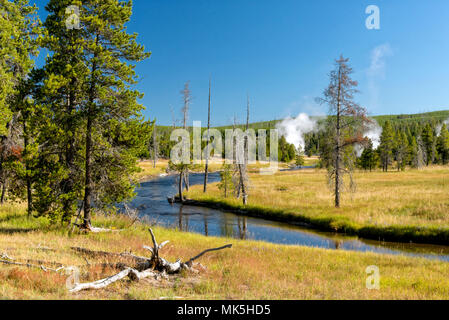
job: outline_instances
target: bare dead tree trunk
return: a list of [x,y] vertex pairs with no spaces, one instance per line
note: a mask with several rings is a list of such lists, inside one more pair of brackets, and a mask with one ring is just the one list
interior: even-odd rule
[[206,153],[205,166],[205,170],[204,183],[203,192],[206,193],[207,191],[208,176],[209,156],[209,150],[210,130],[210,125],[211,105],[211,79],[209,79],[209,90],[208,109],[208,116],[207,135]]
[[336,147],[335,180],[335,207],[340,208],[340,166],[341,148],[340,115],[340,111],[341,105],[340,107],[341,89],[341,67],[339,67],[338,78],[338,86],[337,109],[337,124],[336,131],[337,129],[336,136]]
[[[180,92],[183,96],[184,106],[182,110],[183,116],[183,127],[186,131],[187,127],[187,123],[189,108],[190,103],[191,99],[191,92],[189,88],[189,82],[188,80],[185,84],[184,88],[185,89]],[[186,189],[188,192],[190,187],[189,182],[189,173],[187,168],[184,172],[183,177]]]
[[153,168],[156,168],[156,166],[158,159],[158,153],[157,136],[157,128],[156,123],[154,123],[153,136]]
[[184,201],[183,196],[183,186],[184,172],[183,169],[180,173],[179,178],[178,189],[179,193],[179,197],[181,204]]
[[[245,134],[244,147],[244,164],[240,166],[240,174],[241,186],[243,201],[243,205],[247,205],[248,200],[248,196],[247,187],[246,185],[247,181],[245,181],[247,177],[248,151],[249,153],[248,146],[248,138]],[[247,98],[247,111],[246,128],[247,133],[249,129],[249,124],[250,106],[249,95]]]

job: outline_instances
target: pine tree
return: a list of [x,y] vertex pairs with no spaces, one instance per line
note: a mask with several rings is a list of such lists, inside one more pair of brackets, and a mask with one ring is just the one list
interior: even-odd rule
[[[55,214],[61,213],[64,220],[69,220],[74,214],[77,202],[82,199],[84,211],[84,227],[90,229],[91,203],[94,199],[97,207],[125,200],[133,194],[133,181],[129,177],[137,170],[136,163],[137,152],[148,139],[138,139],[143,135],[148,135],[151,126],[142,123],[141,113],[142,107],[136,100],[142,96],[138,91],[131,89],[137,80],[134,63],[146,58],[150,55],[144,52],[144,48],[136,42],[137,34],[127,34],[126,24],[130,19],[132,12],[132,2],[113,0],[91,0],[79,2],[51,0],[47,6],[49,13],[45,24],[48,34],[44,42],[46,48],[53,53],[47,60],[44,71],[41,106],[43,115],[40,133],[41,142],[45,141],[39,160],[41,176],[37,184],[38,200],[40,211]],[[66,10],[68,6],[74,4],[80,7],[80,29],[70,29],[66,27],[67,15]],[[57,155],[57,158],[49,157],[48,153]],[[44,121],[47,117],[53,121]]]
[[36,15],[37,7],[29,5],[29,0],[16,0],[12,1],[6,0],[0,0],[0,41],[1,45],[0,54],[0,135],[7,134],[7,124],[12,118],[12,112],[8,106],[11,98],[17,91],[20,80],[24,79],[33,67],[34,63],[32,56],[37,54],[37,45],[36,38],[40,33],[40,22]]
[[340,199],[343,186],[343,178],[344,174],[349,173],[351,189],[355,186],[352,176],[353,164],[353,145],[366,142],[362,136],[367,124],[370,122],[366,115],[366,109],[365,109],[353,101],[354,94],[358,92],[356,88],[358,83],[351,79],[352,69],[348,64],[349,59],[344,59],[342,56],[336,61],[335,68],[330,74],[330,83],[324,92],[324,98],[319,99],[319,102],[328,104],[330,108],[330,113],[327,119],[328,145],[329,146],[328,175],[330,184],[333,188],[335,199],[335,206],[340,208]]
[[422,139],[427,156],[426,161],[426,165],[428,166],[434,162],[436,157],[436,143],[434,135],[434,131],[430,123],[427,123],[423,130],[422,135]]
[[227,197],[229,192],[235,188],[232,177],[232,166],[233,165],[224,163],[222,167],[222,171],[220,173],[221,180],[218,185],[219,190],[223,191],[223,194],[226,199]]
[[[144,60],[150,56],[136,40],[138,34],[127,34],[126,23],[130,20],[132,13],[132,1],[107,0],[91,0],[83,2],[83,8],[81,20],[84,24],[84,59],[89,67],[89,75],[86,80],[87,88],[87,100],[83,107],[83,116],[86,122],[84,210],[84,227],[89,229],[91,217],[91,202],[94,195],[98,197],[103,188],[121,190],[116,196],[125,198],[132,195],[132,181],[126,178],[129,174],[136,170],[136,163],[132,153],[132,148],[138,148],[139,142],[132,138],[133,132],[130,128],[139,129],[139,121],[135,121],[140,115],[143,108],[136,100],[144,96],[131,88],[137,81],[134,63]],[[110,166],[108,172],[103,172],[99,164],[104,165],[106,161]],[[94,146],[101,145],[104,149],[98,152]],[[109,150],[109,154],[104,155],[104,150]],[[93,177],[99,177],[96,182]],[[112,194],[108,193],[108,199]],[[108,186],[104,185],[107,180]]]
[[442,164],[445,165],[449,162],[449,132],[446,125],[445,122],[442,126],[440,134],[437,139],[437,150]]
[[366,147],[364,149],[360,158],[360,166],[365,170],[369,170],[370,172],[374,169],[376,168],[378,159],[377,157],[377,153],[375,151],[373,147],[373,144],[371,140],[369,140]]
[[397,164],[397,169],[398,171],[406,169],[405,168],[407,163],[408,157],[408,153],[409,147],[407,138],[404,131],[399,131],[396,133],[395,146],[395,152]]
[[[34,65],[33,57],[38,54],[39,44],[39,38],[42,32],[41,23],[37,16],[37,7],[29,5],[29,0],[18,0],[12,1],[0,0],[0,39],[1,45],[0,58],[0,146],[2,157],[0,164],[2,187],[2,201],[8,187],[13,194],[20,197],[23,192],[23,181],[27,184],[28,215],[31,215],[31,182],[25,163],[29,164],[29,131],[27,125],[30,119],[30,113],[33,107],[30,96],[30,89],[29,74]],[[22,140],[26,141],[23,146]]]
[[386,121],[383,127],[382,136],[381,134],[380,142],[379,151],[381,163],[383,171],[388,171],[388,167],[391,163],[393,158],[394,138],[394,133],[390,122]]

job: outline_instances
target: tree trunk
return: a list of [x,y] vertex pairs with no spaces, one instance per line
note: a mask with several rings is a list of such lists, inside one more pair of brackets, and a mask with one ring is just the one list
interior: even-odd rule
[[7,187],[6,186],[6,180],[2,185],[2,190],[1,194],[0,203],[3,204],[4,202],[6,191]]
[[340,206],[340,171],[341,143],[340,134],[341,136],[340,127],[340,106],[341,84],[341,69],[339,69],[339,74],[338,79],[339,85],[338,89],[337,106],[337,126],[336,131],[337,129],[336,136],[337,141],[336,146],[336,153],[335,174],[335,207],[339,208]]
[[[32,201],[31,178],[29,175],[28,171],[29,169],[28,164],[28,160],[25,161],[26,178],[25,176],[26,181],[27,193],[27,211],[28,217],[31,217],[32,213]],[[27,155],[28,151],[28,146],[29,142],[28,137],[28,129],[26,125],[26,123],[27,119],[24,119],[23,127],[24,133],[24,154]]]
[[158,154],[157,137],[157,130],[156,123],[154,124],[153,141],[153,168],[156,168],[156,166],[158,159]]
[[[66,147],[65,153],[66,153],[65,163],[66,167],[69,171],[68,178],[63,181],[63,193],[66,194],[73,192],[73,188],[74,184],[72,171],[75,170],[75,134],[72,122],[74,117],[73,113],[75,110],[75,106],[77,102],[75,90],[77,81],[76,77],[72,77],[70,81],[70,87],[67,98],[67,116],[66,129],[66,134],[70,133]],[[63,212],[62,223],[71,219],[74,213],[74,200],[69,198],[63,201]],[[75,62],[74,59],[72,58],[71,61],[74,66]],[[74,43],[74,39],[72,37],[71,41],[72,45]],[[72,56],[73,58],[74,53],[72,51]]]
[[205,164],[205,170],[204,183],[203,192],[206,193],[207,191],[208,175],[209,155],[209,142],[210,138],[209,134],[210,128],[210,123],[211,103],[211,79],[209,82],[209,90],[208,109],[208,116],[207,135],[206,155]]
[[91,229],[91,206],[92,182],[91,163],[92,151],[91,153],[92,145],[92,120],[89,114],[87,123],[86,142],[85,176],[85,184],[84,207],[84,220],[83,227],[87,229]]
[[183,195],[183,187],[184,171],[181,171],[179,177],[178,189],[179,193],[179,198],[182,204],[183,200],[184,202]]
[[[92,141],[93,119],[95,111],[94,109],[95,93],[95,88],[96,84],[95,73],[97,70],[96,59],[97,55],[95,52],[91,73],[92,80],[90,85],[89,96],[87,117],[86,136],[86,142],[85,165],[85,183],[84,206],[84,217],[83,228],[90,230],[92,228],[91,223],[91,209],[92,187],[92,149],[93,145]],[[97,34],[96,41],[97,46],[99,41],[99,37]]]
[[184,172],[184,176],[183,174],[184,177],[185,187],[188,192],[189,190],[189,186],[190,188],[189,181],[189,173],[187,168]]

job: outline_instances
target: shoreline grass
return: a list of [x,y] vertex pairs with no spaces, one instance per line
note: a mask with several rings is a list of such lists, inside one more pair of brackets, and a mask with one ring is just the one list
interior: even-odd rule
[[251,185],[249,203],[246,207],[237,198],[223,198],[216,184],[211,185],[207,194],[203,194],[200,188],[193,186],[187,194],[188,198],[193,200],[192,204],[218,208],[246,215],[290,223],[306,224],[319,230],[343,233],[368,239],[401,242],[410,242],[449,245],[449,202],[446,195],[445,184],[449,179],[449,167],[433,167],[422,171],[412,170],[405,172],[377,172],[369,173],[361,172],[355,173],[359,191],[352,195],[344,194],[342,209],[337,209],[332,206],[332,195],[326,186],[324,170],[308,170],[278,173],[272,176],[251,175]]
[[[14,266],[0,265],[0,299],[153,299],[182,297],[189,300],[204,299],[416,299],[449,299],[449,293],[449,263],[421,258],[321,249],[297,246],[286,246],[261,242],[211,237],[157,227],[153,227],[159,241],[168,240],[172,241],[163,250],[163,256],[171,261],[180,258],[186,259],[207,248],[233,243],[233,248],[204,256],[198,261],[208,268],[199,275],[181,274],[170,281],[156,282],[148,280],[137,283],[125,281],[118,282],[105,289],[70,294],[65,286],[68,275]],[[118,253],[129,250],[138,255],[147,255],[142,246],[151,242],[147,227],[139,223],[121,232],[94,234],[75,234],[68,236],[66,231],[44,219],[27,219],[24,205],[11,204],[0,208],[0,252],[19,260],[30,259],[59,262],[66,265],[80,266],[82,273],[81,282],[97,280],[117,272],[95,266],[96,263],[105,262],[99,258],[84,259],[69,248],[75,246]],[[129,218],[122,216],[110,216],[96,215],[93,220],[96,226],[120,229],[129,227]],[[381,278],[380,290],[367,290],[365,269],[372,265],[379,266]],[[38,250],[43,247],[55,248],[55,251]],[[13,229],[17,231],[4,231]]]

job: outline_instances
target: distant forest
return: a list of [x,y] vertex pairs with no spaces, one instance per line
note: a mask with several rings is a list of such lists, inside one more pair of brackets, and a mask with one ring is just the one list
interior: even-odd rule
[[[357,165],[364,169],[374,169],[380,166],[386,170],[394,163],[396,168],[401,169],[408,165],[416,167],[437,163],[446,164],[449,160],[449,135],[445,121],[449,119],[449,110],[416,114],[384,115],[371,117],[382,129],[379,146],[375,149],[371,141],[365,148],[363,153],[357,155]],[[326,134],[325,130],[318,130],[304,135],[305,149],[300,151],[308,156],[323,156]],[[170,135],[174,126],[157,126],[157,137],[156,141],[158,157],[169,158],[171,148],[176,142],[170,142]],[[298,150],[286,141],[285,137],[280,137],[279,146],[279,159],[283,162],[290,162],[298,156]],[[263,129],[267,130],[267,137],[269,137],[269,130],[274,129],[283,120],[271,120],[273,121],[258,122],[250,124],[250,128],[256,131]],[[148,152],[144,151],[141,155],[142,158],[151,158],[153,153],[155,139],[150,139]],[[225,130],[234,126],[222,126],[214,128],[221,131],[224,139]],[[311,117],[318,122],[318,128],[320,128],[320,122],[324,121],[325,117]],[[237,128],[244,129],[244,125],[236,125]],[[266,150],[269,152],[269,141]]]

